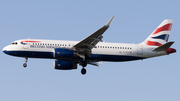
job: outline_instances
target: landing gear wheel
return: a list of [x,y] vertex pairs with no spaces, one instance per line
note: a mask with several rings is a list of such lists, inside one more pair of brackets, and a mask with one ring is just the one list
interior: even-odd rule
[[25,63],[24,62],[23,67],[27,67],[27,64]]
[[84,76],[86,73],[86,69],[84,68],[82,68],[81,72]]
[[24,62],[23,67],[27,67],[27,62],[28,58],[26,56],[25,60],[25,64]]

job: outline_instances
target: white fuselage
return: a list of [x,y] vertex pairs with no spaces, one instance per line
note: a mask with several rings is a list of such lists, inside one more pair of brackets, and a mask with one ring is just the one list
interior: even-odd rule
[[[91,57],[87,58],[87,60],[92,61],[127,61],[143,59],[158,56],[163,55],[167,55],[167,53],[165,51],[157,52],[151,50],[155,48],[158,46],[150,46],[143,44],[132,44],[112,43],[100,42],[92,49],[92,53]],[[11,55],[20,57],[37,58],[45,58],[58,59],[56,58],[54,58],[53,55],[54,49],[58,48],[62,48],[71,49],[74,45],[78,43],[78,41],[67,41],[53,40],[49,40],[31,39],[21,39],[23,40],[18,40],[13,42],[13,44],[6,46],[3,50],[5,53]],[[60,60],[66,60],[70,61],[73,60],[73,59],[78,61],[81,58],[73,58],[69,59],[63,58],[58,58]]]

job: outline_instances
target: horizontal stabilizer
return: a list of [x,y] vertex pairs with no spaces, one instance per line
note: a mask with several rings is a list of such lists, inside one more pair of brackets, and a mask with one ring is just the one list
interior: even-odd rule
[[155,51],[165,51],[175,42],[168,42],[164,44],[152,50]]

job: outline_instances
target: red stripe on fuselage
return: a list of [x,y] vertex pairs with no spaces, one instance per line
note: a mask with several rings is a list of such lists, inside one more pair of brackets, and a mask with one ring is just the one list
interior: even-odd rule
[[162,44],[157,42],[149,41],[148,40],[146,44],[148,45],[155,46],[161,46]]
[[171,31],[172,23],[168,24],[167,24],[161,27],[156,29],[153,33],[154,34],[156,34],[162,31]]
[[42,42],[40,41],[20,41],[23,42]]

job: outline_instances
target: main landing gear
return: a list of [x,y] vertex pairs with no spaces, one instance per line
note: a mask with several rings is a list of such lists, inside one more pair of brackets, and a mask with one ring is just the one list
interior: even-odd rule
[[86,70],[87,69],[83,68],[87,66],[87,61],[82,61],[82,65],[83,69],[82,67],[81,72],[84,76],[86,74]]
[[27,62],[28,58],[25,58],[25,63],[23,65],[24,68],[27,67]]
[[86,73],[86,69],[84,67],[81,69],[81,72],[84,76]]

